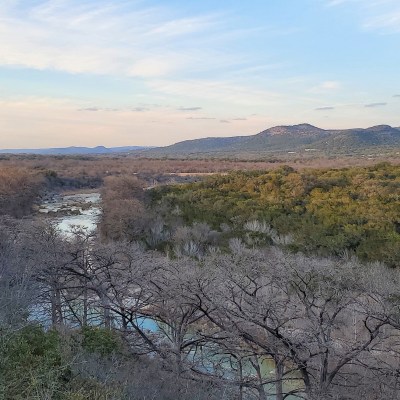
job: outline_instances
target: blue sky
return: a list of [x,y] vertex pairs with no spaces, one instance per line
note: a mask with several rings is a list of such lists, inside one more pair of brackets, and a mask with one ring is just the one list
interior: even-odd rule
[[307,122],[325,128],[365,127],[380,124],[400,125],[400,0],[394,0],[223,0],[219,1],[147,0],[2,0],[0,4],[0,148],[45,147],[76,145],[165,145],[189,138],[254,134],[273,125]]

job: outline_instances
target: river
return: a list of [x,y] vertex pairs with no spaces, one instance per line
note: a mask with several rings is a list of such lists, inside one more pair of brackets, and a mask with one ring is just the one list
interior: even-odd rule
[[96,230],[98,220],[101,214],[100,202],[101,200],[100,193],[95,192],[93,193],[81,193],[62,195],[64,194],[57,194],[42,203],[39,208],[39,213],[46,214],[53,217],[56,224],[62,233],[68,236],[73,228],[76,227],[90,231]]

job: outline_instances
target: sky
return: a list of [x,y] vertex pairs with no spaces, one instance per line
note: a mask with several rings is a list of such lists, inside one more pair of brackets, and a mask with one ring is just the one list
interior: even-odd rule
[[306,123],[329,129],[365,127],[381,124],[400,126],[400,0],[131,0],[0,0],[0,148],[32,148],[78,146],[168,145],[182,140],[213,136],[251,135],[273,126]]

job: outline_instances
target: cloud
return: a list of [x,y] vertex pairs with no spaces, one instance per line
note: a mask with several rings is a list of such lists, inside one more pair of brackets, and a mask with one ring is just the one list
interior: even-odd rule
[[116,108],[109,108],[91,107],[87,107],[85,108],[81,108],[77,110],[79,111],[96,112],[101,112],[99,111],[106,112],[117,112],[124,111],[124,109]]
[[185,111],[183,112],[192,111],[198,111],[202,110],[202,107],[181,107],[176,110],[181,111]]
[[341,83],[339,81],[329,80],[328,81],[324,81],[319,84],[318,85],[311,88],[310,91],[310,92],[314,93],[331,92],[337,90],[341,87]]
[[[77,110],[85,108],[97,108],[90,107],[86,104],[76,103],[76,100],[47,97],[36,98],[31,96],[26,98],[20,97],[12,100],[0,98],[0,117],[3,135],[0,135],[0,148],[40,148],[45,147],[88,146],[92,147],[101,144],[108,147],[130,145],[165,145],[180,141],[189,139],[188,132],[198,132],[199,137],[206,135],[197,129],[208,127],[208,135],[211,131],[213,136],[229,136],[242,134],[242,128],[233,124],[219,123],[220,117],[204,121],[189,119],[190,115],[185,115],[171,107],[161,107],[151,109],[147,112],[134,113],[130,111],[132,107],[121,108],[121,112],[83,112]],[[249,121],[246,129],[250,132],[258,132],[266,124],[273,124],[269,119],[261,118]],[[200,115],[197,117],[210,118],[214,116]]]
[[171,5],[151,6],[142,1],[74,0],[38,0],[32,1],[10,0],[0,0],[0,66],[20,66],[31,69],[59,71],[75,74],[91,74],[138,78],[146,80],[178,76],[218,70],[226,71],[243,67],[243,52],[238,53],[235,46],[229,46],[239,36],[247,35],[249,40],[258,35],[261,28],[236,26],[232,15],[213,12],[184,15],[182,9]]
[[235,81],[231,81],[199,79],[158,79],[149,82],[149,86],[154,90],[158,92],[163,93],[169,96],[186,96],[190,94],[191,98],[200,101],[215,101],[235,105],[248,106],[254,109],[255,106],[271,106],[281,102],[285,96],[280,93],[273,92],[266,90],[252,87],[248,85],[237,84]]
[[217,118],[211,117],[188,117],[185,119],[192,120],[214,120]]
[[329,0],[327,4],[328,7],[332,7],[340,5],[344,3],[346,3],[349,1],[347,0]]
[[317,111],[324,111],[333,110],[336,108],[332,106],[326,106],[324,107],[319,107],[314,109]]
[[374,103],[366,104],[365,107],[369,108],[380,107],[385,106],[388,104],[385,102],[378,102]]
[[89,107],[87,108],[82,108],[77,110],[79,111],[83,111],[96,112],[101,110],[100,108],[94,107]]
[[232,118],[232,121],[246,121],[247,119],[248,118],[243,118],[239,117],[237,118]]
[[340,87],[340,83],[336,81],[324,81],[326,82],[322,82],[320,86],[321,89],[331,90],[335,90],[339,88]]
[[362,28],[369,30],[376,30],[382,33],[400,33],[400,2],[397,0],[328,0],[326,4],[329,7],[341,6],[352,7],[358,15],[361,21]]
[[[143,6],[143,2],[111,2],[104,0],[37,0],[22,6],[20,1],[10,1],[7,6],[0,5],[0,31],[2,40],[0,46],[0,65],[19,66],[41,70],[54,70],[72,73],[86,73],[106,75],[129,76],[145,78],[160,77],[189,69],[193,71],[212,68],[212,63],[219,65],[231,64],[232,60],[222,50],[212,54],[209,44],[215,34],[224,29],[221,17],[217,15],[201,15],[182,17],[174,8]],[[213,60],[207,64],[203,60]]]
[[100,111],[107,112],[123,112],[127,111],[136,112],[145,112],[150,110],[149,108],[141,107],[135,107],[131,108],[129,107],[117,108],[97,107],[84,107],[77,110],[79,111],[96,112]]
[[364,27],[367,29],[380,30],[378,31],[389,33],[400,33],[400,7],[399,9],[369,18],[368,20],[364,22]]
[[220,120],[220,123],[230,123],[230,121],[228,120],[222,119],[224,120]]
[[400,94],[395,94],[397,95],[393,95],[393,97],[398,98],[400,98]]

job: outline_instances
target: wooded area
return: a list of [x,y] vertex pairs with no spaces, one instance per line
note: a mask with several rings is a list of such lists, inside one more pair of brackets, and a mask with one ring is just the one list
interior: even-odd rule
[[[239,172],[209,177],[198,183],[162,186],[148,190],[148,183],[136,175],[119,173],[101,178],[102,214],[97,233],[74,227],[67,237],[58,228],[54,219],[40,216],[31,208],[46,191],[55,189],[53,176],[20,169],[3,169],[0,175],[4,207],[0,224],[0,399],[104,400],[109,399],[164,399],[311,400],[400,398],[400,311],[400,271],[398,267],[400,168],[389,164],[380,164],[372,167],[316,170],[296,170],[287,166],[268,171]],[[19,194],[26,200],[23,214],[13,211]]]
[[153,194],[153,202],[158,207],[166,209],[165,219],[174,209],[186,225],[191,225],[195,222],[205,222],[213,229],[221,232],[228,229],[230,232],[223,237],[240,237],[255,244],[259,242],[269,243],[284,241],[288,249],[312,254],[341,256],[346,251],[368,261],[384,261],[391,267],[399,266],[400,259],[400,168],[386,163],[367,168],[323,169],[307,169],[299,171],[286,166],[267,172],[240,172],[222,176],[209,177],[204,182],[187,185],[163,187]]

